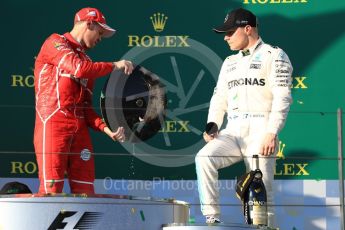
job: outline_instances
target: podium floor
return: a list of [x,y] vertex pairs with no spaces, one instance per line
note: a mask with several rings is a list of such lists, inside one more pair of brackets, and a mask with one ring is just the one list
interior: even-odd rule
[[271,228],[263,226],[263,227],[240,224],[232,223],[212,224],[206,225],[208,224],[201,224],[195,223],[197,224],[189,224],[183,225],[175,224],[165,225],[163,226],[163,230],[240,230],[253,229],[272,230],[276,230]]
[[189,218],[189,207],[187,203],[171,199],[158,199],[150,197],[140,197],[116,195],[99,195],[89,196],[68,194],[41,195],[37,194],[19,194],[17,195],[5,195],[0,197],[0,229],[13,230],[19,230],[23,229],[28,230],[46,229],[50,230],[63,229],[126,230],[136,229],[137,230],[161,230],[163,225],[169,223],[187,223]]
[[81,194],[51,194],[47,195],[35,194],[19,194],[15,195],[6,195],[0,196],[0,229],[13,230],[23,229],[28,230],[46,229],[51,230],[63,229],[124,230],[219,230],[268,229],[272,228],[262,227],[231,223],[211,224],[208,225],[199,223],[192,224],[188,224],[189,216],[189,205],[185,202],[172,199],[159,199],[151,197],[141,197],[122,195],[95,195],[89,196]]

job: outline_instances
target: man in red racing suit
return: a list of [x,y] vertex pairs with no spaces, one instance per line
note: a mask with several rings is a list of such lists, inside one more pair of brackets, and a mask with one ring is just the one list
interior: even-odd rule
[[116,132],[112,132],[92,108],[92,92],[96,78],[109,74],[116,68],[123,69],[126,74],[130,74],[133,68],[132,62],[123,60],[116,62],[94,62],[86,55],[85,50],[92,48],[104,37],[111,37],[116,31],[106,25],[104,15],[96,8],[83,8],[76,15],[72,31],[63,35],[53,34],[45,41],[36,59],[34,72],[35,80],[36,118],[34,136],[34,145],[39,171],[39,178],[40,182],[39,193],[62,193],[65,173],[67,173],[72,193],[83,193],[94,194],[94,188],[93,183],[95,176],[93,149],[88,127],[104,132],[114,140],[124,141],[124,129],[120,126]]

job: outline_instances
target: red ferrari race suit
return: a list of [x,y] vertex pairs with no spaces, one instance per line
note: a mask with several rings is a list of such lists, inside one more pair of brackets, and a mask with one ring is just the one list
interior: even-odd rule
[[93,183],[95,176],[93,149],[89,132],[88,127],[102,131],[106,125],[103,121],[92,108],[92,92],[96,78],[109,74],[113,70],[113,66],[112,62],[92,62],[90,58],[86,55],[83,47],[68,33],[63,35],[52,34],[44,43],[36,59],[34,72],[35,80],[36,118],[34,136],[34,145],[39,171],[39,178],[40,182],[39,193],[61,193],[63,189],[64,179],[65,172],[67,173],[72,194],[73,193],[83,193],[94,194],[94,189]]

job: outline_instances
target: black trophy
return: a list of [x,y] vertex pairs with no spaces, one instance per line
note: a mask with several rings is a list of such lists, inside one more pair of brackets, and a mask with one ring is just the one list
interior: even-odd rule
[[122,70],[114,70],[104,86],[100,100],[102,115],[106,123],[111,130],[116,130],[119,126],[123,126],[125,130],[125,134],[128,141],[133,142],[145,141],[155,135],[161,128],[164,123],[166,111],[166,98],[165,87],[160,81],[158,76],[141,66],[136,65],[132,73],[128,76],[124,74]]

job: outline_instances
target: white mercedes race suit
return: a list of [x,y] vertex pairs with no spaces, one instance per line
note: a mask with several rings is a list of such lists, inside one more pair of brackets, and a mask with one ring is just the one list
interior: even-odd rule
[[210,103],[208,122],[214,122],[221,128],[224,115],[227,111],[227,123],[226,128],[222,130],[216,138],[205,145],[196,156],[196,168],[198,179],[198,186],[202,211],[205,216],[210,215],[219,216],[220,212],[219,204],[218,177],[218,170],[231,165],[243,159],[248,171],[252,169],[252,155],[259,154],[259,166],[263,174],[263,179],[267,190],[268,206],[268,212],[273,212],[273,205],[272,182],[274,178],[274,158],[260,155],[260,148],[267,133],[278,134],[283,127],[292,101],[291,95],[292,67],[289,58],[282,49],[268,45],[260,39],[253,47],[246,51],[241,51],[237,54],[227,57],[222,66],[217,84]]

